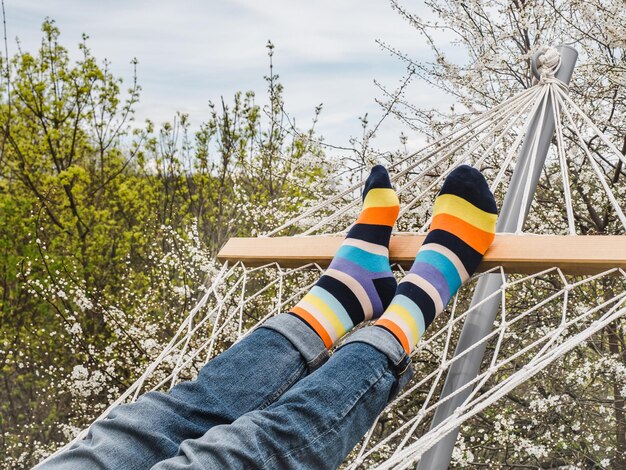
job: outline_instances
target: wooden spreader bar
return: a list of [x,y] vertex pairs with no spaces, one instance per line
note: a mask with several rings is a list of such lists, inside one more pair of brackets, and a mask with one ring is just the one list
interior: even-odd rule
[[[626,236],[563,236],[541,235],[497,235],[494,242],[485,255],[479,271],[484,271],[497,266],[503,266],[506,272],[530,274],[556,266],[568,274],[595,274],[616,267],[626,270]],[[241,261],[248,266],[259,266],[274,262],[286,267],[298,267],[311,263],[316,263],[322,267],[327,267],[343,240],[342,236],[308,236],[304,237],[231,238],[218,253],[218,260],[232,262]],[[392,263],[398,263],[405,268],[410,267],[416,254],[426,235],[399,234],[393,236],[390,245],[390,257]]]

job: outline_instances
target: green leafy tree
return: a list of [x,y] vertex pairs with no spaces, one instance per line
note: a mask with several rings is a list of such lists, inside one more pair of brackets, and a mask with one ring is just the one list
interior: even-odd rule
[[268,106],[257,105],[253,93],[237,93],[231,105],[223,99],[209,107],[207,121],[194,133],[187,117],[180,114],[170,123],[133,128],[133,112],[141,90],[135,80],[124,94],[121,80],[110,73],[107,62],[99,64],[87,47],[87,36],[79,45],[80,59],[73,62],[59,40],[59,30],[50,19],[42,25],[43,39],[36,54],[20,50],[14,57],[2,58],[3,80],[0,96],[0,292],[1,439],[5,468],[29,467],[88,423],[140,373],[147,362],[153,359],[191,308],[206,279],[215,272],[213,257],[229,236],[258,234],[330,190],[326,186],[311,184],[327,174],[330,167],[314,138],[316,117],[309,129],[301,131],[292,126],[284,111],[282,87],[270,64],[274,48],[269,44]]

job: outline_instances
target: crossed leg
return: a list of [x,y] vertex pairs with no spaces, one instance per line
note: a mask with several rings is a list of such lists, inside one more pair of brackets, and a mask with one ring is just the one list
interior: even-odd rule
[[[391,398],[408,382],[413,372],[410,366],[410,354],[427,327],[479,265],[483,255],[493,240],[497,213],[495,202],[486,182],[477,170],[463,165],[452,172],[445,182],[435,205],[430,231],[409,272],[397,288],[394,297],[383,301],[385,312],[377,322],[356,332],[338,350],[325,365],[300,381],[269,407],[242,415],[230,425],[214,427],[200,438],[182,443],[177,456],[157,464],[154,468],[159,470],[236,468],[293,469],[336,469],[370,427]],[[343,290],[336,288],[337,284],[323,280],[298,304],[297,316],[328,345],[334,343],[344,332],[341,327],[361,311]],[[360,272],[352,266],[368,256],[353,251],[343,254],[341,248],[329,268],[330,276],[343,280],[343,285],[356,285],[345,277]],[[289,335],[289,329],[282,331],[281,316],[275,319],[278,330]],[[351,315],[345,316],[345,305],[352,305]],[[332,272],[333,266],[343,267],[343,273]],[[348,242],[362,250],[369,246]]]
[[[102,468],[175,468],[336,468],[375,420],[390,398],[410,379],[409,354],[434,316],[442,310],[464,280],[473,273],[492,240],[496,214],[495,203],[482,176],[475,169],[460,167],[449,176],[435,205],[434,224],[406,279],[399,286],[394,298],[389,293],[392,280],[385,253],[390,238],[374,235],[389,232],[396,216],[391,217],[393,201],[388,190],[365,193],[365,211],[374,208],[357,221],[327,272],[291,313],[275,317],[225,353],[207,364],[196,381],[178,385],[168,394],[148,394],[135,404],[117,408],[110,418],[94,425],[89,437],[41,468]],[[360,321],[378,316],[387,310],[375,326],[365,327],[350,337],[323,367],[317,368],[327,358],[327,349]],[[391,188],[376,168],[373,174],[381,189]],[[370,202],[366,194],[377,194]]]
[[[331,333],[334,339],[330,342],[295,313],[307,314],[297,305],[292,313],[273,318],[222,354],[205,365],[196,380],[179,384],[166,394],[155,392],[147,393],[135,403],[116,407],[106,419],[95,423],[85,439],[39,466],[43,469],[144,469],[177,454],[180,444],[202,437],[212,427],[228,425],[250,411],[264,409],[272,404],[289,388],[328,359],[328,348],[358,322],[380,315],[393,296],[396,285],[387,257],[375,253],[365,258],[359,257],[368,250],[388,252],[388,243],[398,210],[398,202],[385,169],[377,165],[366,182],[363,196],[365,204],[362,216],[348,236],[340,255],[330,271],[346,280],[346,270],[352,274],[349,288],[330,276],[323,276],[303,301],[320,305],[316,296],[329,291],[345,302],[351,318],[343,307],[342,330]],[[360,301],[367,302],[367,310],[358,312],[348,304],[354,301],[350,288],[359,289]],[[349,266],[363,265],[354,273]],[[366,246],[363,250],[353,245]]]

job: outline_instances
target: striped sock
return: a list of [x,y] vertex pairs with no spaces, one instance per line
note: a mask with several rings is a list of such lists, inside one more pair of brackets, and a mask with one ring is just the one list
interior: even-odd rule
[[390,331],[409,355],[419,339],[438,313],[442,312],[449,301],[461,285],[474,273],[495,236],[497,209],[494,198],[482,174],[474,168],[464,165],[457,168],[447,177],[435,202],[430,230],[409,272],[399,284],[395,296],[383,315],[374,325]]
[[389,265],[388,248],[392,230],[399,212],[399,202],[384,166],[378,165],[373,168],[365,184],[363,194],[363,210],[334,257],[327,270],[309,292],[289,313],[299,318],[314,330],[328,348],[360,322],[379,317],[383,312],[393,297],[397,284]]

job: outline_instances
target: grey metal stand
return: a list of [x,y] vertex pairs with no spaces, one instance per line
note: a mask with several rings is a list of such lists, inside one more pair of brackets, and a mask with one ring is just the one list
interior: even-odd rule
[[[552,115],[551,100],[548,94],[545,114],[541,123],[541,105],[536,111],[526,135],[499,217],[496,232],[516,232],[521,211],[526,220],[555,129],[555,123]],[[500,296],[497,295],[467,316],[455,352],[456,356],[479,341],[491,332],[496,315],[500,305]],[[450,367],[443,389],[441,397],[446,397],[472,380],[478,375],[486,347],[485,341]],[[433,447],[423,455],[418,466],[418,470],[442,470],[448,468],[459,430],[459,427],[442,439]],[[471,303],[472,307],[501,288],[502,278],[499,274],[490,274],[481,278],[477,284]],[[570,46],[560,46],[561,63],[555,77],[568,85],[579,53]],[[453,413],[456,408],[462,404],[471,392],[473,388],[468,388],[441,405],[437,408],[430,429],[436,426]],[[524,193],[530,177],[530,191],[524,208]],[[533,159],[533,148],[536,144],[536,152]]]

